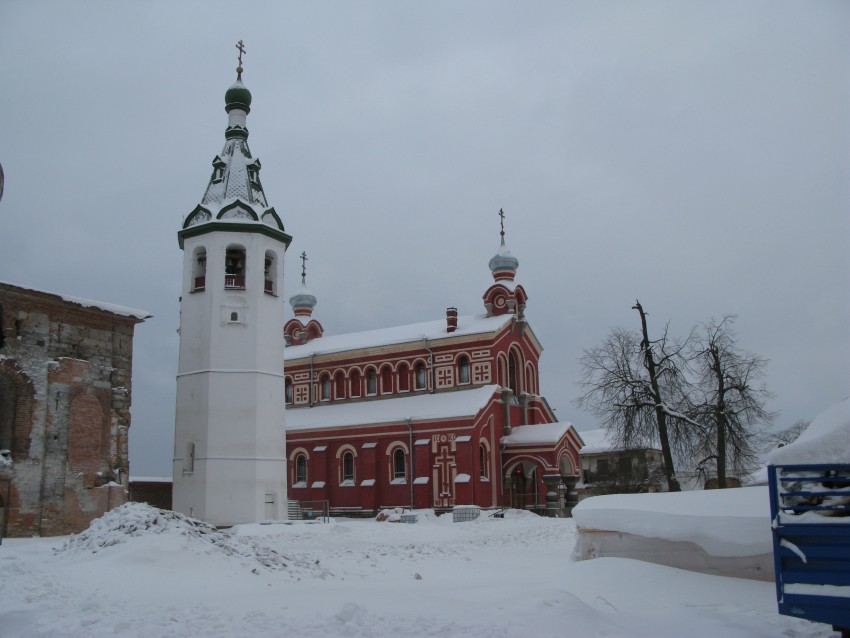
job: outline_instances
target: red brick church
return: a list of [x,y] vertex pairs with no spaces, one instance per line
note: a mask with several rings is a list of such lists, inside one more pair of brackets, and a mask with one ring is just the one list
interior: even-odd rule
[[552,410],[540,392],[538,363],[542,348],[525,317],[527,294],[515,280],[518,261],[505,246],[503,229],[501,247],[488,263],[494,282],[483,294],[483,313],[461,317],[453,307],[439,320],[342,335],[327,335],[312,312],[318,300],[306,287],[306,272],[302,269],[302,289],[289,299],[295,315],[285,324],[285,389],[289,498],[300,502],[327,501],[333,514],[371,514],[388,507],[432,508],[443,512],[460,505],[527,508],[554,516],[566,514],[574,503],[581,440],[570,423],[556,421]]

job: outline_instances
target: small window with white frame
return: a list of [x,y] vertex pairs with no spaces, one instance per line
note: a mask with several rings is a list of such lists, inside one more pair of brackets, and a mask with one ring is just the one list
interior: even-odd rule
[[295,467],[294,486],[306,486],[308,477],[307,474],[307,459],[306,455],[302,453],[297,456],[295,462]]
[[470,384],[470,367],[469,358],[463,354],[458,360],[458,384]]
[[226,248],[225,265],[225,289],[245,289],[246,275],[245,277],[246,263],[246,252],[244,247],[236,245],[231,245]]
[[347,451],[343,453],[341,460],[341,480],[340,485],[355,485],[355,460],[354,453],[350,451]]
[[268,250],[265,254],[264,263],[264,290],[265,294],[273,295],[277,295],[277,261],[275,251]]
[[193,256],[192,291],[193,292],[199,292],[205,290],[206,268],[207,256],[205,247],[199,247],[195,249]]
[[402,447],[398,447],[393,451],[392,458],[392,474],[393,482],[396,483],[406,482],[407,476],[407,460],[405,452]]
[[483,440],[479,447],[479,456],[480,478],[483,481],[489,481],[490,477],[490,458],[489,449]]
[[416,364],[415,369],[414,379],[415,383],[415,390],[422,390],[426,389],[427,385],[427,377],[425,364],[421,362]]

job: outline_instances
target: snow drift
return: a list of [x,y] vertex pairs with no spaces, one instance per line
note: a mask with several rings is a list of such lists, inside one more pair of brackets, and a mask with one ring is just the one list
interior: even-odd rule
[[649,494],[608,495],[585,499],[572,512],[579,530],[574,555],[580,560],[605,556],[632,558],[712,574],[769,580],[773,579],[773,567],[768,489],[762,486],[735,489]]
[[792,443],[771,452],[768,456],[768,462],[772,465],[811,464],[843,464],[850,463],[850,397],[829,408],[817,416],[803,433]]

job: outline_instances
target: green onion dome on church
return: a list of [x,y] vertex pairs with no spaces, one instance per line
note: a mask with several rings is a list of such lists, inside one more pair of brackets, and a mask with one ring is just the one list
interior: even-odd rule
[[225,94],[225,108],[228,113],[233,109],[240,109],[248,113],[250,109],[252,98],[250,91],[241,81],[241,67],[238,67],[238,79],[228,88]]

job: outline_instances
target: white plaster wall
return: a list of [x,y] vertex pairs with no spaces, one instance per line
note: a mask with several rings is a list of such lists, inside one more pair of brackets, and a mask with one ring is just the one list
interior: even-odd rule
[[[267,519],[266,494],[274,494],[276,518],[286,518],[286,485],[283,362],[283,244],[260,234],[220,231],[187,239],[184,243],[184,265],[180,328],[180,355],[177,388],[173,508],[222,526]],[[224,252],[229,244],[239,244],[246,249],[245,290],[224,290]],[[192,253],[202,244],[208,253],[205,291],[192,293]],[[266,250],[274,250],[278,297],[264,293],[264,263]],[[194,473],[184,474],[184,459],[188,442],[195,442]],[[231,310],[239,313],[239,323],[229,321]]]

